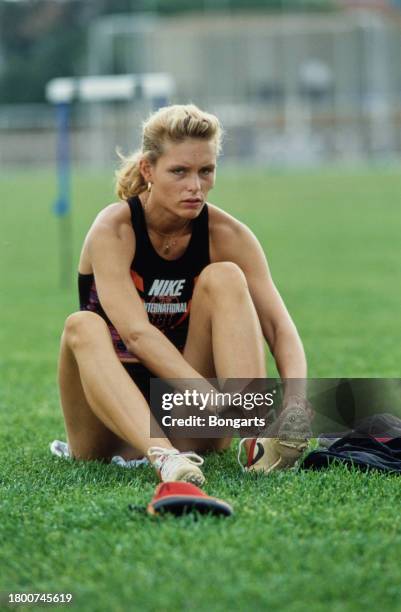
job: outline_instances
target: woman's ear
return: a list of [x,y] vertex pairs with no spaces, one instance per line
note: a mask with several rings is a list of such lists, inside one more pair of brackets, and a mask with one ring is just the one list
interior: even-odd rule
[[139,168],[140,172],[142,175],[145,182],[146,183],[152,181],[152,177],[153,173],[152,170],[152,166],[149,161],[146,157],[142,157],[140,161],[139,162]]

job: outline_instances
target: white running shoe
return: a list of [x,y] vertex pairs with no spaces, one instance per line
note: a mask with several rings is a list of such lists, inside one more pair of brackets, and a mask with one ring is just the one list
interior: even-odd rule
[[[127,460],[122,457],[117,455],[112,457],[111,462],[112,463],[124,468],[135,468],[149,464],[149,460],[145,457],[141,459],[137,459]],[[71,459],[71,456],[68,444],[65,442],[58,440],[54,440],[50,445],[50,453],[58,457],[67,459]]]
[[54,440],[50,445],[50,453],[58,457],[65,458],[67,459],[71,457],[70,454],[69,448],[67,443],[59,440]]
[[202,465],[204,462],[203,458],[191,451],[185,452],[181,452],[176,449],[168,449],[160,447],[150,447],[147,453],[149,457],[157,457],[153,464],[159,475],[160,479],[164,482],[168,482],[181,481],[191,483],[197,486],[201,486],[204,482],[205,478],[198,466]]

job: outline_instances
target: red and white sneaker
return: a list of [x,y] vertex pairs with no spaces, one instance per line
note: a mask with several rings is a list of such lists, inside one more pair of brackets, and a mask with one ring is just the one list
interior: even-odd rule
[[179,481],[191,483],[197,486],[201,486],[204,482],[205,478],[199,467],[205,461],[198,455],[191,451],[181,452],[176,449],[168,449],[160,447],[150,447],[147,453],[149,457],[157,457],[153,464],[160,478],[164,482],[170,482]]
[[[278,438],[260,438],[252,440],[247,453],[247,462],[245,467],[243,466],[246,471],[262,471],[267,474],[273,471],[287,469],[291,468],[302,455],[308,445],[308,441],[285,441]],[[242,465],[240,458],[241,448],[246,439],[240,441],[238,457],[240,465]]]
[[[268,473],[277,470],[287,469],[291,468],[302,455],[308,446],[308,439],[312,433],[310,428],[311,414],[305,407],[299,405],[295,405],[284,410],[272,428],[271,437],[253,439],[247,450],[247,462],[244,469],[247,471],[261,471]],[[250,438],[245,438],[240,441],[238,455],[238,460],[241,466],[240,456],[244,442]]]

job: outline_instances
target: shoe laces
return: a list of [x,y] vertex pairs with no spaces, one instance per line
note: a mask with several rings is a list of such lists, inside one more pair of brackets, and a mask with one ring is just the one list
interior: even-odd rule
[[149,457],[155,457],[154,466],[161,471],[163,471],[163,476],[168,480],[169,475],[174,473],[175,470],[180,464],[183,458],[184,459],[194,466],[198,467],[204,463],[204,459],[194,452],[192,451],[187,451],[181,452],[176,448],[168,449],[161,447],[150,447],[147,453]]

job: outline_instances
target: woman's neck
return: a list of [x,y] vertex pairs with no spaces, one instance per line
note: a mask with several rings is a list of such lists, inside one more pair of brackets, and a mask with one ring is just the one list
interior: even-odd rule
[[151,195],[147,192],[139,196],[144,212],[146,224],[148,229],[162,235],[167,235],[185,234],[185,228],[190,227],[191,220],[187,219],[182,219],[172,213],[156,203],[152,199]]

